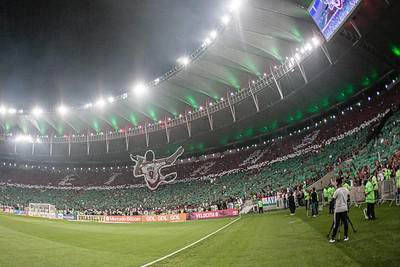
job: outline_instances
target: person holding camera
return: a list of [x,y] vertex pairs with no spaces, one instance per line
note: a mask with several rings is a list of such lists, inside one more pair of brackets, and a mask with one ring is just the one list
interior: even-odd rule
[[343,187],[343,180],[342,178],[338,178],[336,182],[338,187],[334,193],[332,197],[331,204],[334,200],[336,203],[334,215],[334,229],[332,234],[332,238],[328,241],[332,243],[337,242],[335,241],[335,237],[340,225],[340,221],[343,223],[344,227],[344,240],[342,241],[346,242],[349,240],[348,235],[348,219],[347,215],[348,209],[347,201],[350,194],[349,190],[345,187]]

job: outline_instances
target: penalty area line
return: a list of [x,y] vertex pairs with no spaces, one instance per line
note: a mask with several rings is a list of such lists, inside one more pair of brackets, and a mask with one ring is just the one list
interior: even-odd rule
[[219,229],[208,235],[186,246],[178,250],[167,255],[163,257],[146,264],[141,266],[144,267],[149,266],[153,264],[163,260],[180,252],[202,241],[213,235],[227,227],[232,224],[241,219],[241,215],[240,217],[229,223]]

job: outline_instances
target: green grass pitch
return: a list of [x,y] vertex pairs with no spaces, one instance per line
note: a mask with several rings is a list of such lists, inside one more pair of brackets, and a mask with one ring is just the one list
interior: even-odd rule
[[[365,205],[360,208],[352,208],[349,215],[357,233],[349,226],[350,241],[330,244],[327,237],[334,216],[328,214],[326,207],[317,218],[307,217],[304,208],[298,208],[295,216],[289,216],[289,210],[244,216],[233,224],[191,247],[153,265],[156,266],[329,266],[395,266],[399,264],[400,256],[400,206],[391,206],[376,206],[377,221],[366,221],[362,212]],[[151,223],[109,224],[89,222],[71,222],[63,220],[53,220],[0,213],[0,266],[138,266],[151,262],[186,246],[204,237],[236,219],[228,218],[172,223]]]

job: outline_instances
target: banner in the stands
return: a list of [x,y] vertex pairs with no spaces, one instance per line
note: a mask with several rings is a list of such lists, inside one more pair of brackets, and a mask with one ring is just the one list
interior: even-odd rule
[[175,172],[163,174],[167,171],[162,169],[172,166],[175,162],[179,156],[183,154],[184,150],[182,147],[179,147],[176,152],[167,158],[155,159],[155,153],[151,150],[146,151],[144,156],[135,155],[137,156],[130,155],[131,160],[135,162],[133,173],[134,177],[143,177],[149,189],[153,190],[157,189],[159,185],[173,182],[177,177],[177,173]]
[[262,202],[263,206],[267,206],[276,205],[276,201],[277,197],[275,196],[272,196],[268,197],[262,198]]

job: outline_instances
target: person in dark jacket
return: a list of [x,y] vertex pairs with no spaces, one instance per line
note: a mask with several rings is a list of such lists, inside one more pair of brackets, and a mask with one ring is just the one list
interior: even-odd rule
[[288,200],[289,204],[289,208],[291,213],[290,215],[295,215],[295,208],[296,210],[295,204],[295,200],[292,192],[290,192]]

